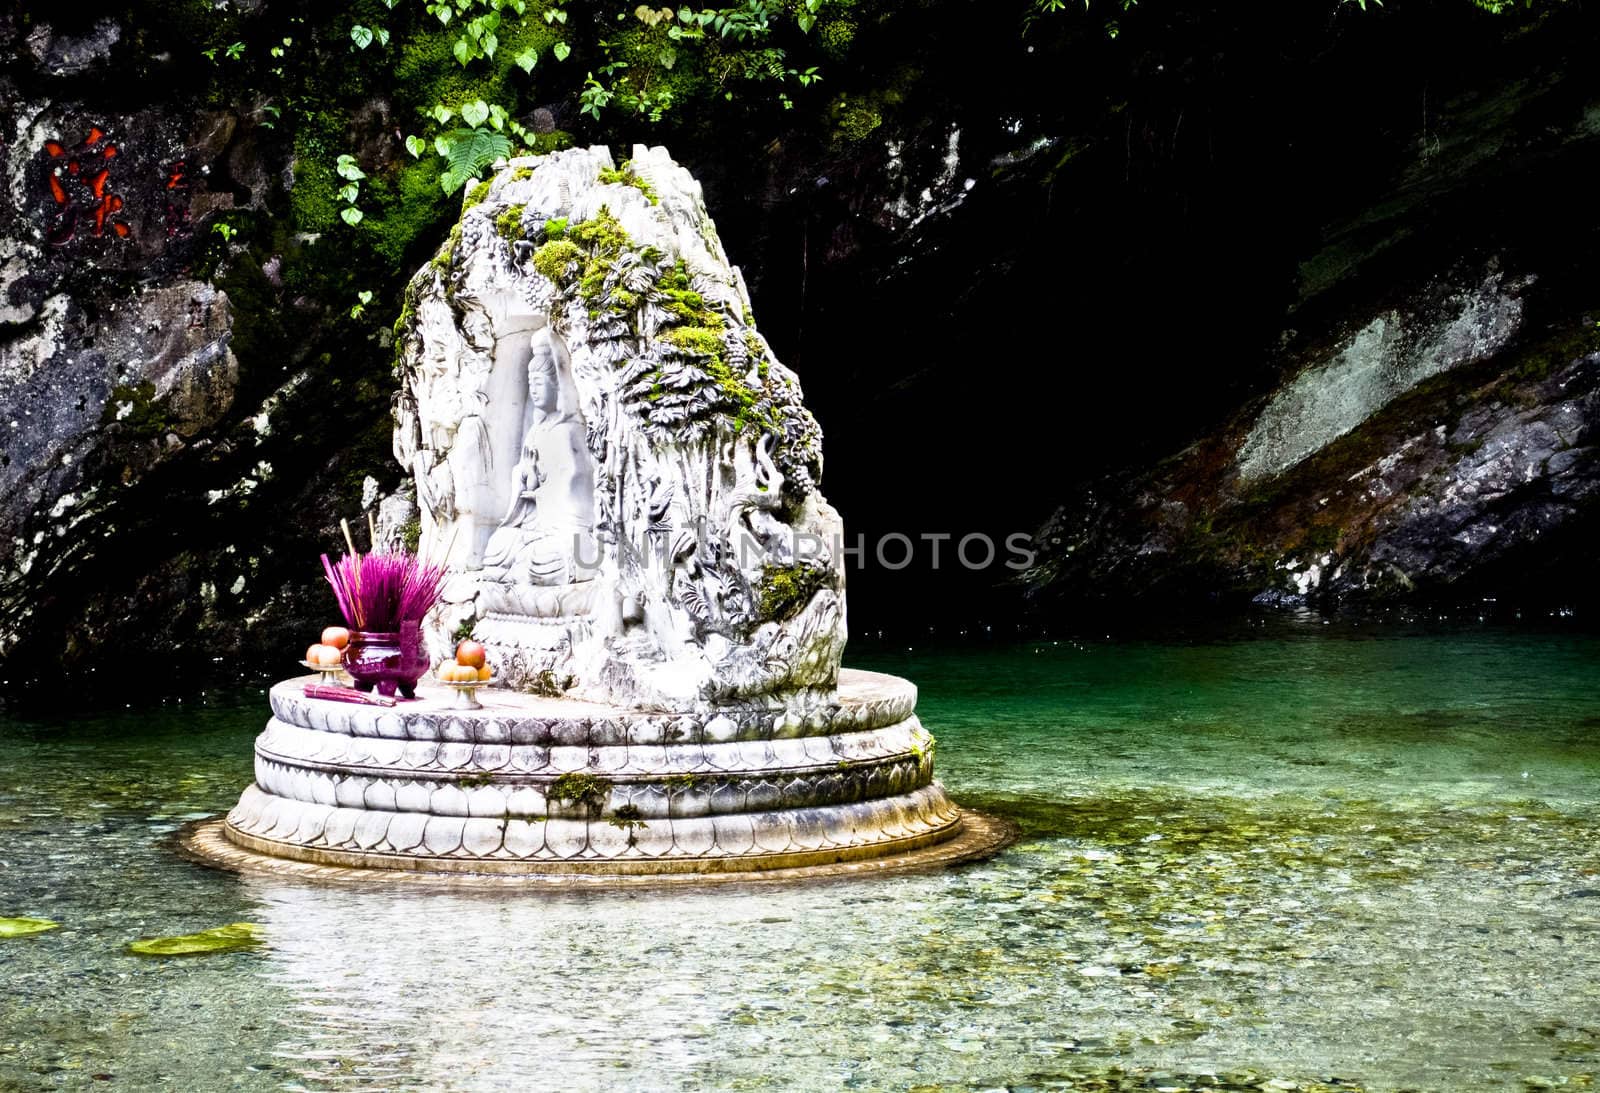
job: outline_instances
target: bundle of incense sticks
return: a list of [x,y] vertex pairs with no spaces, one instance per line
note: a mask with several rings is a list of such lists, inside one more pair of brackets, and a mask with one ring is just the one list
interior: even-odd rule
[[309,683],[304,686],[305,697],[326,700],[385,707],[393,707],[396,703],[396,699],[376,694],[366,693],[351,687],[326,684]]
[[438,601],[446,573],[443,565],[422,563],[414,554],[404,550],[374,551],[364,555],[355,550],[347,522],[342,522],[349,552],[334,564],[326,554],[322,555],[323,568],[346,624],[353,630],[376,632],[396,632],[402,621],[421,621]]

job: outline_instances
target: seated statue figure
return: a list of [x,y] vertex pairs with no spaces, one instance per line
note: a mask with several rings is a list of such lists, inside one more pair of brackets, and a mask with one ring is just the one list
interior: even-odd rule
[[547,334],[535,339],[528,367],[527,423],[512,481],[511,500],[505,516],[490,537],[484,553],[482,578],[498,585],[494,609],[520,614],[544,614],[532,606],[544,599],[526,594],[527,587],[568,585],[592,579],[599,552],[593,536],[594,469],[573,385],[564,372],[555,346]]

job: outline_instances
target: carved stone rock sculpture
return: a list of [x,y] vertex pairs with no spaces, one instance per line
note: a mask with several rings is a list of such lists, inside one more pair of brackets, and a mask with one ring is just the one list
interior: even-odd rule
[[401,335],[395,454],[414,474],[424,557],[449,563],[444,605],[430,622],[436,656],[467,626],[484,643],[505,687],[488,688],[479,709],[460,710],[433,684],[392,708],[343,705],[290,680],[272,689],[273,718],[256,742],[255,780],[226,819],[191,831],[184,845],[212,863],[334,878],[362,870],[523,879],[807,875],[955,862],[990,853],[1010,837],[1008,826],[958,809],[933,775],[933,741],[915,715],[916,687],[900,678],[839,669],[846,634],[839,518],[819,494],[820,434],[795,381],[754,329],[740,276],[728,263],[692,178],[660,149],[640,149],[619,169],[604,149],[575,150],[514,164],[469,196],[458,233],[410,285]]
[[778,362],[753,324],[748,297],[716,234],[697,183],[661,149],[640,148],[619,168],[605,148],[577,149],[514,163],[469,198],[457,233],[411,284],[400,339],[401,392],[395,397],[396,456],[416,477],[424,556],[447,559],[452,575],[431,637],[441,654],[464,628],[486,643],[509,685],[663,710],[748,705],[807,709],[832,700],[846,634],[840,520],[820,494],[820,430],[803,404],[797,377]]

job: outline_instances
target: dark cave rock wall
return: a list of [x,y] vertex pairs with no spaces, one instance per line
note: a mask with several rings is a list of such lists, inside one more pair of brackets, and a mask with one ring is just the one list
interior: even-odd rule
[[[1319,603],[1492,595],[1584,598],[1588,562],[1565,542],[1596,522],[1600,467],[1593,445],[1600,406],[1600,309],[1568,317],[1564,302],[1534,302],[1538,281],[1496,272],[1417,288],[1408,307],[1381,311],[1302,364],[1278,388],[1199,441],[1151,470],[1102,482],[1054,514],[1036,538],[1042,557],[1024,579],[1035,598],[1154,600],[1220,597],[1274,603]],[[1529,331],[1524,308],[1547,320],[1550,325]]]
[[[1593,602],[1588,539],[1600,521],[1593,499],[1594,352],[1599,349],[1600,281],[1592,261],[1600,229],[1593,201],[1579,181],[1600,168],[1600,82],[1576,57],[1595,39],[1592,18],[1569,8],[1527,25],[1495,52],[1469,42],[1373,79],[1397,108],[1368,132],[1295,140],[1326,158],[1331,189],[1312,175],[1303,181],[1322,220],[1309,232],[1304,217],[1242,230],[1280,230],[1278,285],[1284,311],[1269,327],[1244,318],[1224,341],[1196,341],[1180,367],[1216,381],[1210,407],[1165,429],[1166,450],[1132,449],[1072,486],[1036,536],[1041,558],[1024,582],[1033,603],[1063,608],[1094,601],[1162,605],[1181,600],[1324,604],[1489,598]],[[1243,273],[1218,252],[1219,279]],[[1164,376],[1148,375],[1154,404]],[[1417,78],[1407,95],[1396,94],[1406,74]],[[1367,109],[1357,91],[1352,116]]]
[[[264,122],[258,97],[221,95],[193,59],[201,44],[123,12],[57,29],[36,13],[0,15],[0,180],[8,199],[0,203],[0,659],[13,686],[58,664],[145,669],[180,657],[203,667],[229,655],[280,649],[285,631],[321,629],[315,553],[332,545],[338,514],[359,518],[361,503],[379,493],[366,479],[387,464],[387,391],[371,379],[386,375],[388,354],[373,326],[354,331],[342,313],[304,295],[307,282],[293,272],[308,244],[281,215],[292,174],[283,141]],[[153,20],[168,9],[154,4],[142,13]]]

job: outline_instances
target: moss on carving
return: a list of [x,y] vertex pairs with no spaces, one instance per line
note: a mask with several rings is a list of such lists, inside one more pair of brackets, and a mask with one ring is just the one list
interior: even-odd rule
[[720,329],[706,326],[680,326],[665,330],[661,339],[688,352],[703,356],[720,360],[725,348]]
[[479,183],[468,192],[463,201],[462,210],[464,212],[482,203],[487,198],[490,188],[490,182],[486,180]]
[[637,174],[631,161],[624,161],[619,168],[601,168],[597,180],[603,184],[619,184],[633,187],[643,193],[651,205],[659,205],[659,197],[649,182]]
[[496,230],[498,235],[509,242],[520,241],[523,237],[521,222],[526,206],[524,204],[515,204],[503,211],[496,219]]
[[575,682],[571,675],[562,676],[551,670],[547,669],[536,674],[528,685],[528,692],[542,697],[555,698],[563,697],[565,693]]
[[609,795],[611,788],[610,780],[585,772],[569,772],[558,777],[546,792],[547,799],[585,805],[591,808],[598,808],[603,806]]
[[452,228],[446,243],[435,256],[431,263],[432,268],[442,274],[448,274],[450,269],[454,254],[462,239],[462,228],[459,222]]
[[611,825],[631,832],[636,829],[643,829],[648,826],[643,820],[643,813],[636,805],[629,804],[618,807],[609,819]]
[[557,239],[543,245],[534,252],[533,265],[537,272],[556,284],[561,285],[568,280],[572,272],[584,259],[583,253],[577,245],[566,239]]
[[761,617],[775,621],[783,621],[799,613],[823,584],[823,572],[814,567],[803,565],[769,565],[764,567],[757,591],[758,606]]

